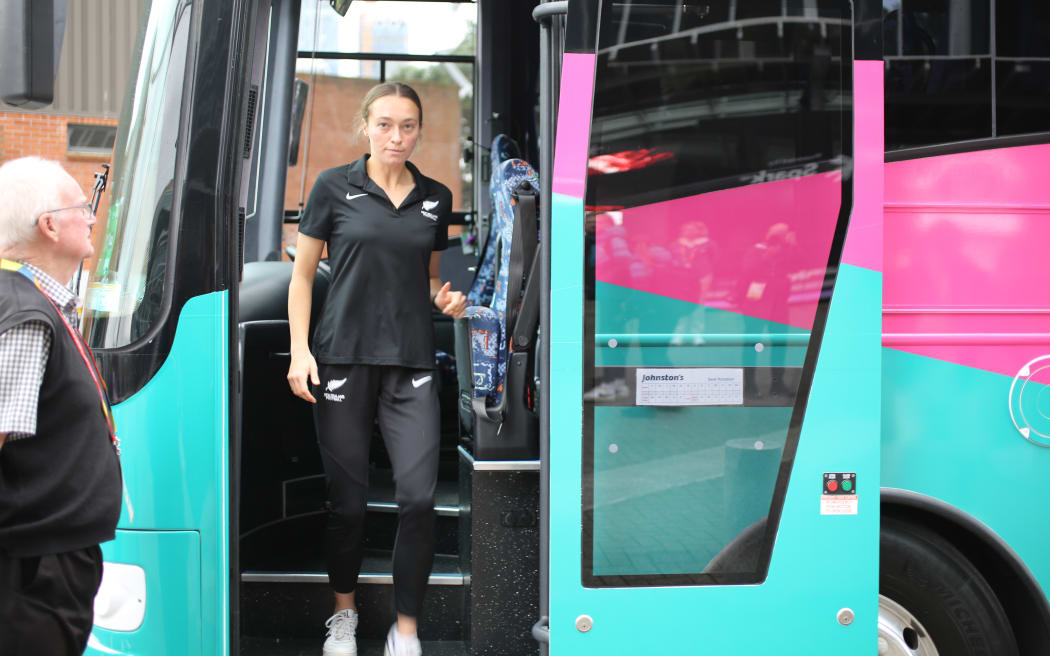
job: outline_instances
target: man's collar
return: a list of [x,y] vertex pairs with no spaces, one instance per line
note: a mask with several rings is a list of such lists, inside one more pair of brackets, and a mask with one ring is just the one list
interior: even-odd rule
[[79,303],[78,296],[41,269],[28,262],[21,260],[16,260],[24,266],[34,276],[40,287],[55,303],[59,307],[68,313],[75,314]]

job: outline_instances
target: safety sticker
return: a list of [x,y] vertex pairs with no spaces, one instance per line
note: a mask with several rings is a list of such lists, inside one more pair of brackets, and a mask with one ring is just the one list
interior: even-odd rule
[[743,405],[743,368],[638,368],[636,372],[636,406],[693,406],[716,405]]
[[823,479],[821,501],[821,515],[858,515],[858,501],[855,471],[845,473],[823,473]]

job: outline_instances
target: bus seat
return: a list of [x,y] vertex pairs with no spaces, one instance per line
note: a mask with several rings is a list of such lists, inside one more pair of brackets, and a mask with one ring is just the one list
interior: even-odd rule
[[[519,301],[526,271],[520,268],[518,281],[511,282],[511,261],[515,231],[515,195],[523,185],[538,196],[538,175],[528,163],[519,159],[508,159],[494,169],[491,185],[491,194],[493,199],[495,232],[491,251],[499,255],[495,258],[493,294],[488,305],[472,305],[468,307],[466,317],[479,320],[472,323],[471,352],[475,377],[481,384],[474,387],[474,397],[488,397],[493,404],[499,404],[502,395],[507,363],[507,313],[508,301],[515,304]],[[516,283],[518,291],[512,300],[507,299]],[[534,227],[528,234],[537,235]],[[528,251],[534,251],[535,245]]]
[[493,231],[488,250],[493,253],[494,270],[492,299],[488,304],[468,306],[463,322],[457,322],[456,351],[459,356],[460,410],[461,426],[473,441],[474,457],[481,459],[517,459],[535,457],[535,415],[525,402],[531,353],[513,350],[510,332],[514,330],[519,303],[533,263],[538,235],[536,203],[539,194],[537,173],[524,160],[508,159],[493,170],[492,191],[494,210]]
[[[468,304],[474,306],[485,306],[491,303],[497,275],[497,266],[498,258],[497,247],[501,226],[500,222],[496,219],[494,209],[494,217],[489,223],[489,230],[484,243],[481,246],[483,254],[478,266],[472,286],[468,293]],[[493,196],[493,206],[496,207],[497,180],[500,175],[500,167],[506,160],[518,158],[520,150],[516,142],[504,133],[493,138],[491,150],[490,191]]]

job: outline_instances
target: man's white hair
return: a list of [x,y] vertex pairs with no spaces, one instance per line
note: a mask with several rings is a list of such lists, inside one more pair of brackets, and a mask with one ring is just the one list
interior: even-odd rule
[[35,157],[24,157],[8,161],[0,167],[0,252],[8,252],[21,249],[34,241],[36,233],[36,218],[51,209],[58,209],[57,205],[60,201],[60,183],[68,174],[58,162]]

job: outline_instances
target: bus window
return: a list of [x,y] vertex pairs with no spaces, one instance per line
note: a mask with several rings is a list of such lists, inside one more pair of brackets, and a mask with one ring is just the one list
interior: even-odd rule
[[[996,137],[1050,131],[1050,90],[1050,9],[1045,4],[1004,0],[989,4],[989,0],[970,0],[957,2],[920,0],[886,0],[884,7],[886,150],[892,150]],[[991,25],[997,31],[993,40]]]
[[992,137],[992,74],[988,0],[978,0],[963,2],[902,0],[883,18],[886,43],[895,45],[895,50],[886,49],[886,149],[910,147],[988,137]]
[[[475,26],[478,13],[474,4],[387,1],[356,4],[346,17],[339,16],[322,3],[304,2],[300,18],[297,76],[308,84],[310,96],[296,165],[288,169],[285,206],[286,213],[300,212],[320,171],[352,161],[367,151],[367,143],[360,133],[358,114],[363,97],[372,86],[387,81],[405,82],[415,88],[425,108],[423,138],[412,162],[453,191],[454,211],[470,211],[475,202],[470,163],[463,158],[464,147],[472,142]],[[295,243],[295,225],[285,226],[285,242]],[[438,30],[427,30],[427,26],[441,26]]]
[[1050,131],[1050,4],[1015,0],[996,0],[996,55],[1001,58],[996,61],[996,134],[1001,135],[1025,134]]
[[848,203],[850,106],[849,16],[828,6],[787,16],[777,2],[764,11],[750,4],[746,20],[733,14],[735,2],[704,4],[711,13],[670,14],[657,6],[623,5],[600,24],[586,197],[584,419],[584,585],[595,587],[757,582],[764,579],[784,486],[777,487],[778,472],[788,471],[806,397],[797,394],[805,379],[807,352],[819,348],[819,338],[810,339],[822,290],[829,291],[834,272],[828,266],[833,236]]
[[178,228],[172,222],[175,191],[172,186],[176,170],[179,127],[191,24],[191,5],[185,0],[155,0],[150,4],[136,51],[142,53],[125,101],[115,146],[109,214],[97,263],[88,280],[84,308],[84,335],[93,348],[118,348],[142,339],[165,315],[171,291],[168,271],[170,234]]

